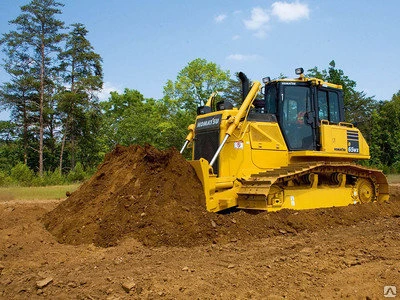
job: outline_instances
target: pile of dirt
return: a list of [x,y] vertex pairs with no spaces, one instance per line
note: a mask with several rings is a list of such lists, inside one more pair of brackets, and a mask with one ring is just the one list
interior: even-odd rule
[[174,149],[161,151],[149,146],[144,147],[138,146],[117,146],[112,152],[108,154],[96,173],[89,181],[85,183],[66,200],[44,217],[45,227],[56,236],[59,242],[71,244],[91,243],[104,247],[116,245],[120,239],[128,235],[134,237],[146,245],[191,245],[201,243],[207,235],[207,228],[203,225],[208,214],[205,209],[205,201],[201,184],[189,163]]
[[[136,146],[125,147],[117,146],[105,159],[95,175],[55,209],[46,214],[43,219],[45,226],[61,243],[74,244],[91,243],[103,247],[116,246],[122,239],[132,237],[147,246],[176,246],[189,247],[214,243],[225,243],[258,239],[283,234],[296,234],[301,231],[313,231],[342,225],[347,226],[375,218],[396,217],[400,215],[400,202],[384,203],[371,203],[359,205],[302,211],[282,210],[275,213],[266,213],[252,214],[241,211],[223,215],[206,212],[202,186],[190,164],[182,157],[176,149],[161,151],[149,146],[144,147]],[[398,189],[393,189],[392,199],[397,197]]]

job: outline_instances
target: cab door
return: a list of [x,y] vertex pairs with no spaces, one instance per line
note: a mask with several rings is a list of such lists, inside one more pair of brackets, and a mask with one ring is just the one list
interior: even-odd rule
[[312,95],[312,89],[310,85],[291,82],[282,82],[280,90],[280,98],[279,103],[280,105],[279,122],[289,150],[316,150],[316,137],[315,114],[314,103]]

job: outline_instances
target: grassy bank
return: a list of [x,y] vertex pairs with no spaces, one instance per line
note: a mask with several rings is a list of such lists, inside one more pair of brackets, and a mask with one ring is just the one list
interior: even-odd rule
[[6,187],[0,188],[0,201],[15,200],[43,200],[62,199],[66,198],[66,191],[72,192],[76,190],[79,186],[79,184],[72,184],[70,185],[51,186],[41,187]]
[[391,174],[387,175],[387,176],[389,183],[400,183],[400,174]]

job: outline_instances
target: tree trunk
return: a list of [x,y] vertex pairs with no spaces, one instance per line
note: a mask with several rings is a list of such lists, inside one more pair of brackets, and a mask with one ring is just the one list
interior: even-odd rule
[[75,147],[75,138],[73,134],[71,137],[71,170],[73,170],[74,169],[76,164]]
[[62,174],[63,158],[63,154],[65,145],[66,137],[66,130],[65,130],[62,141],[61,145],[61,149],[59,163],[59,170],[61,176]]
[[28,138],[28,126],[27,111],[25,94],[23,92],[23,150],[24,164],[27,165],[27,160]]
[[[70,138],[71,142],[71,170],[74,170],[76,162],[75,159],[75,129],[76,129],[72,120],[71,123],[72,133]],[[75,94],[75,61],[73,58],[71,66],[71,92],[74,96]],[[68,121],[70,121],[70,118],[74,118],[74,102],[71,102],[71,106],[70,111],[68,117]],[[70,122],[66,123],[69,124],[69,123]]]
[[44,85],[45,69],[44,71],[45,65],[45,58],[44,47],[45,49],[43,38],[42,36],[41,52],[40,85],[40,93],[39,114],[39,167],[39,176],[42,177],[43,175],[43,151],[44,129],[44,119],[43,115],[44,111]]

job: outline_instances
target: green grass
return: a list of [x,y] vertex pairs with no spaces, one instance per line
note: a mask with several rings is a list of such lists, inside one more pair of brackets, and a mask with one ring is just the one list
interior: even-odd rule
[[4,187],[0,188],[0,201],[13,200],[47,200],[62,199],[66,198],[66,191],[73,192],[78,188],[80,184],[72,184],[70,185],[51,186],[43,187]]
[[388,179],[388,182],[391,183],[400,183],[400,174],[389,174],[387,175],[386,175]]

